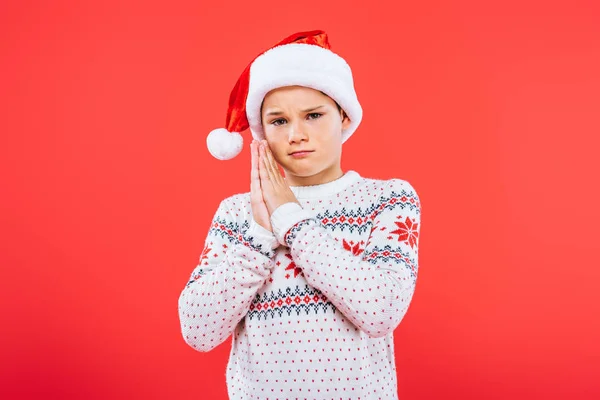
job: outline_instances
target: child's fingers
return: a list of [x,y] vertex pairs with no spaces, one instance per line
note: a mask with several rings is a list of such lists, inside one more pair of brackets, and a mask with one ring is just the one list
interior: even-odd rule
[[266,151],[268,162],[269,160],[270,169],[272,176],[273,180],[279,183],[282,183],[282,179],[281,174],[279,170],[278,165],[274,159],[274,158],[271,151],[268,147],[266,147]]
[[269,149],[267,144],[266,141],[262,141],[261,143],[264,151],[264,155],[263,159],[265,166],[270,178],[273,182],[276,182],[276,177],[273,170],[273,166],[271,162],[271,160],[269,156]]
[[266,154],[265,156],[265,151],[262,145],[258,144],[259,150],[259,159],[258,163],[259,167],[259,175],[261,180],[268,181],[270,180],[269,173],[265,164]]
[[251,166],[251,192],[254,192],[254,194],[260,194],[260,178],[258,168],[258,160],[257,162],[258,157],[257,142],[252,142],[251,145],[251,161],[252,159]]
[[270,159],[268,155],[268,146],[264,142],[260,143],[263,150],[262,162],[263,161],[265,168],[268,174],[270,179],[273,181],[275,180]]

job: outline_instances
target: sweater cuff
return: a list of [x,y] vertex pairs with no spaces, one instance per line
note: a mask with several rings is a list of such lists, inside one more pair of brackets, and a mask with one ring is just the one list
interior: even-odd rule
[[274,257],[275,249],[280,246],[274,234],[260,225],[252,218],[250,220],[249,227],[244,234],[244,240],[255,250],[270,258]]
[[295,202],[289,202],[279,206],[271,215],[271,223],[275,237],[280,244],[287,246],[285,239],[285,236],[293,226],[302,221],[313,217],[309,211],[303,209],[301,205]]

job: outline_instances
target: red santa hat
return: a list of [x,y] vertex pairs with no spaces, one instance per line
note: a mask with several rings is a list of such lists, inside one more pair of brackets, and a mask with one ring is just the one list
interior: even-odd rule
[[207,138],[207,147],[212,156],[220,160],[232,159],[240,153],[243,147],[243,139],[240,132],[250,128],[253,138],[260,140],[264,139],[260,113],[263,100],[266,94],[276,88],[288,86],[303,86],[322,91],[339,104],[350,120],[350,124],[342,133],[342,144],[352,135],[362,120],[362,109],[356,95],[351,68],[343,58],[331,51],[327,35],[324,31],[317,30],[296,33],[284,39],[271,48],[257,56],[245,69],[239,78],[230,95],[225,128],[219,128],[210,132]]

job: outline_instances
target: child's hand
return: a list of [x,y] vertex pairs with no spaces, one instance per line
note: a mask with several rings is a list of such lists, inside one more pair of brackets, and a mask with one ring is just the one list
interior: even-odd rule
[[251,205],[254,221],[264,228],[272,232],[272,229],[270,221],[270,216],[263,198],[259,169],[259,158],[258,141],[253,140],[251,144],[251,201]]
[[266,140],[262,140],[259,145],[259,168],[260,186],[262,190],[262,197],[268,211],[269,216],[281,205],[290,202],[294,202],[299,203],[287,182],[282,175],[269,147]]

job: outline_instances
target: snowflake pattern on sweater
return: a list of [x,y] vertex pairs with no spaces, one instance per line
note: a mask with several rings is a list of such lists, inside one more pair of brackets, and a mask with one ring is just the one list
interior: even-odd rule
[[421,207],[419,197],[410,183],[400,179],[381,180],[361,177],[356,171],[348,171],[341,178],[325,184],[291,188],[300,203],[285,203],[271,214],[272,233],[253,221],[249,193],[237,194],[222,201],[214,216],[198,262],[179,297],[178,306],[183,338],[188,345],[201,352],[210,351],[232,335],[232,345],[226,372],[229,399],[397,399],[397,387],[393,332],[404,317],[414,294],[418,271],[418,251]]

